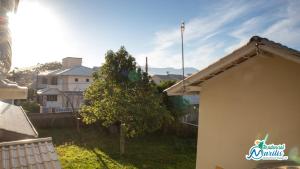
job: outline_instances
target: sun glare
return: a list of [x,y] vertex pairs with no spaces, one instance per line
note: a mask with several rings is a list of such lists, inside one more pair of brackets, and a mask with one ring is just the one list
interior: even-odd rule
[[13,45],[12,47],[13,51],[13,55],[12,60],[13,66],[27,66],[36,64],[38,62],[44,62],[47,60],[54,60],[64,54],[67,48],[66,44],[65,32],[62,24],[59,17],[52,11],[39,3],[35,1],[21,1],[17,13],[9,15],[9,26],[11,30],[12,36]]

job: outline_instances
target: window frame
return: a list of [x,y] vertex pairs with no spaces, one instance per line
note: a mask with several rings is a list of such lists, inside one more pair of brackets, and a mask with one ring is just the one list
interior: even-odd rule
[[58,97],[57,99],[57,95],[47,95],[47,99],[46,97],[47,101],[57,101]]

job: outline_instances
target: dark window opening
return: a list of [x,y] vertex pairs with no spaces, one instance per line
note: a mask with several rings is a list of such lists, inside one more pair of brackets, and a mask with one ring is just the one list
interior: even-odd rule
[[47,84],[47,78],[46,77],[42,77],[42,83],[40,84]]
[[47,95],[47,101],[57,101],[57,95]]
[[78,78],[75,78],[75,82],[78,82]]
[[57,85],[57,79],[58,81],[57,77],[52,77],[51,80],[51,85]]
[[86,79],[86,82],[89,82],[89,79]]

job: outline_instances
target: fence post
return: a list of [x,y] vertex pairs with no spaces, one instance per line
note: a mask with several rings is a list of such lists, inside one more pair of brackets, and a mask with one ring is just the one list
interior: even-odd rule
[[121,123],[120,126],[120,155],[123,155],[125,152],[125,123]]

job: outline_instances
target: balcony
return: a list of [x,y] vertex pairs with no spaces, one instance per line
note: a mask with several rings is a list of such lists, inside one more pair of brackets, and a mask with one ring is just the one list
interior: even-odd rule
[[38,89],[52,88],[56,88],[57,89],[62,90],[62,85],[58,84],[57,85],[45,84],[38,84]]
[[[73,112],[73,109],[70,107],[45,107],[41,106],[40,109],[41,111],[39,112],[44,113],[60,113]],[[74,108],[74,110],[76,113],[79,109],[78,108]]]

